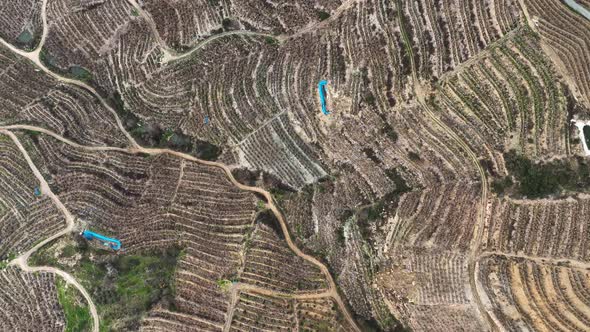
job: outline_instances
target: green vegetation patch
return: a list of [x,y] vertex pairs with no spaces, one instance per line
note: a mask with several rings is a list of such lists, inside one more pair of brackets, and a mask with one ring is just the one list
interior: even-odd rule
[[31,138],[36,141],[36,140],[41,133],[38,131],[31,130],[25,129],[24,132],[27,135]]
[[261,200],[258,200],[256,204],[256,207],[257,211],[263,211],[267,209],[266,206],[266,205],[265,201]]
[[16,37],[16,42],[19,46],[28,51],[33,50],[38,43],[40,39],[40,34],[36,34],[28,28],[26,28]]
[[505,179],[495,180],[492,184],[492,189],[499,193],[503,193],[507,191],[529,198],[541,198],[560,194],[565,191],[586,191],[590,183],[590,168],[587,161],[581,157],[559,159],[546,162],[534,162],[513,150],[503,154],[507,168],[514,181]]
[[72,286],[67,284],[63,279],[58,278],[56,282],[59,303],[62,308],[63,309],[66,321],[66,332],[76,332],[89,330],[92,325],[90,311],[88,305],[82,298],[77,289]]
[[513,179],[509,176],[507,176],[502,178],[493,180],[491,185],[492,191],[498,194],[503,194],[505,193],[507,189],[511,188],[514,184]]
[[238,20],[227,17],[222,20],[222,27],[224,30],[225,31],[230,31],[239,30],[240,28],[240,23]]
[[114,265],[117,270],[120,274],[116,284],[117,293],[124,299],[133,301],[134,299],[147,306],[152,302],[151,300],[154,296],[158,297],[163,294],[162,289],[170,287],[169,283],[173,276],[176,260],[177,252],[173,254],[169,252],[161,257],[159,256],[136,255],[128,256],[120,256],[115,260]]
[[94,249],[84,240],[76,237],[76,242],[69,240],[65,243],[56,242],[44,247],[32,257],[30,261],[32,265],[44,265],[55,266],[72,274],[88,291],[96,304],[101,322],[100,331],[119,331],[138,330],[141,319],[156,303],[170,310],[175,310],[174,303],[175,290],[174,279],[177,262],[183,252],[178,248],[171,248],[160,251],[149,251],[128,255],[117,254],[109,250]]
[[156,252],[122,256],[117,256],[113,259],[103,263],[96,264],[90,261],[83,262],[86,280],[91,286],[92,293],[97,294],[97,303],[102,317],[104,317],[102,331],[120,330],[129,330],[138,328],[140,319],[154,304],[159,303],[172,310],[174,309],[174,275],[177,259],[180,252],[177,248],[160,253]]

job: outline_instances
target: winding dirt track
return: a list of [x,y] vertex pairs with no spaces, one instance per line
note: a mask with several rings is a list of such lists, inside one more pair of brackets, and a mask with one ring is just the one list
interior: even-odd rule
[[71,232],[74,226],[74,219],[72,215],[65,206],[51,190],[48,184],[32,161],[26,150],[15,135],[11,132],[7,130],[0,130],[0,133],[9,136],[21,152],[40,184],[41,192],[50,198],[63,214],[66,222],[66,228],[45,239],[26,252],[20,255],[8,264],[17,266],[26,272],[47,272],[56,274],[62,277],[67,283],[71,284],[79,290],[86,300],[89,306],[91,315],[93,320],[93,332],[99,332],[99,318],[96,307],[92,299],[84,287],[78,283],[75,278],[66,272],[50,266],[32,267],[28,266],[28,258],[40,248],[51,241]]
[[138,4],[136,0],[127,0],[135,9],[139,14],[148,24],[152,33],[155,38],[158,45],[163,54],[161,59],[161,63],[165,64],[170,62],[188,57],[211,42],[229,35],[246,35],[262,37],[268,37],[276,39],[280,41],[283,40],[283,37],[270,34],[256,32],[254,31],[240,30],[223,32],[218,34],[213,35],[199,42],[189,50],[181,53],[169,48],[158,32],[156,25],[150,13],[146,11]]
[[163,53],[161,63],[165,64],[169,62],[181,59],[189,56],[215,40],[230,35],[245,35],[261,37],[269,37],[277,40],[281,42],[292,39],[304,34],[316,31],[328,25],[339,18],[343,12],[351,8],[359,0],[346,0],[334,11],[330,17],[325,20],[311,24],[290,35],[276,35],[252,31],[244,30],[228,31],[213,35],[197,43],[188,51],[180,53],[168,47],[165,42],[161,37],[158,31],[155,23],[150,13],[146,11],[138,4],[137,0],[127,0],[137,11],[142,18],[147,22],[159,46]]

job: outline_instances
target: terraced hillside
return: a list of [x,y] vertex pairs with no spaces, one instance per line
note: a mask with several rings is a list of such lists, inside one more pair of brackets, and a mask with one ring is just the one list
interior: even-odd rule
[[20,47],[26,49],[31,49],[35,47],[40,40],[42,32],[42,24],[41,20],[42,4],[42,0],[29,0],[25,1],[17,1],[3,2],[0,6],[0,35],[3,39]]
[[[539,33],[549,48],[548,53],[560,68],[569,84],[576,92],[576,97],[583,99],[587,106],[590,102],[590,65],[587,60],[590,52],[590,37],[587,32],[590,25],[590,21],[581,15],[572,10],[563,3],[550,1],[530,1],[526,0],[534,27]],[[587,9],[588,3],[582,3]]]
[[26,273],[21,271],[17,268],[9,268],[0,272],[0,309],[0,317],[2,322],[1,326],[3,330],[33,330],[41,326],[47,331],[63,331],[66,326],[66,321],[58,301],[58,291],[56,285],[56,278],[54,274],[48,273]]
[[[41,196],[41,184],[37,182],[21,153],[15,144],[6,135],[0,135],[0,178],[2,198],[0,202],[0,234],[1,238],[0,247],[0,256],[3,260],[9,257],[13,257],[25,251],[36,243],[51,235],[65,226],[65,221],[48,196]],[[39,197],[34,193],[39,189]]]
[[[41,0],[0,4],[0,227],[0,275],[7,283],[0,291],[0,330],[27,330],[32,323],[55,329],[170,331],[490,331],[503,330],[576,331],[589,329],[587,223],[589,166],[571,119],[588,120],[590,113],[589,21],[557,0],[423,0],[189,1]],[[86,228],[121,240],[122,250],[111,250],[77,235]],[[63,301],[66,288],[77,294],[73,305],[84,313],[82,322],[71,315],[72,304]],[[325,79],[328,115],[321,114],[317,83]],[[160,272],[153,259],[171,249],[176,253]],[[137,305],[129,317],[121,317],[124,303]],[[26,315],[30,320],[15,320],[13,315]],[[116,271],[137,271],[132,277]]]

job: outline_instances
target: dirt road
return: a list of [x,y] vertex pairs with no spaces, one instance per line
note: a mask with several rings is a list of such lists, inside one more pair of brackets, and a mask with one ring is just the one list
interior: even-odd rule
[[85,288],[76,281],[74,277],[67,273],[56,268],[47,266],[41,267],[30,267],[28,264],[29,257],[40,248],[51,241],[71,232],[74,226],[74,218],[57,196],[52,192],[49,186],[16,136],[12,132],[5,130],[0,130],[0,133],[9,136],[21,152],[40,184],[41,191],[44,195],[48,196],[63,214],[66,221],[66,228],[55,234],[45,239],[26,252],[20,255],[8,264],[17,266],[26,272],[47,272],[56,274],[62,277],[68,283],[77,288],[84,297],[88,303],[93,321],[93,332],[99,332],[99,319],[96,307],[94,303]]

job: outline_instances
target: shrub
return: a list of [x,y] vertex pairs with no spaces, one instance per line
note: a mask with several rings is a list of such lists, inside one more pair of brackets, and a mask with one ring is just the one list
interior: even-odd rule
[[316,14],[318,14],[318,19],[319,17],[320,21],[323,21],[329,18],[330,16],[331,15],[327,12],[323,11],[320,11]]
[[268,36],[266,37],[265,38],[265,42],[270,45],[273,45],[278,44],[278,40],[275,38]]
[[514,184],[510,176],[507,176],[501,179],[497,179],[493,180],[491,187],[493,192],[497,194],[504,194],[505,190],[510,187]]
[[391,139],[393,143],[396,143],[398,139],[398,135],[396,131],[394,130],[392,126],[385,122],[385,123],[382,129],[381,128],[381,133],[384,134]]
[[88,82],[92,80],[92,76],[91,72],[86,69],[82,67],[76,66],[72,66],[69,70],[70,74],[75,78],[79,80],[84,82]]
[[411,150],[408,154],[408,158],[413,161],[417,161],[421,160],[420,156],[419,154],[412,151]]

